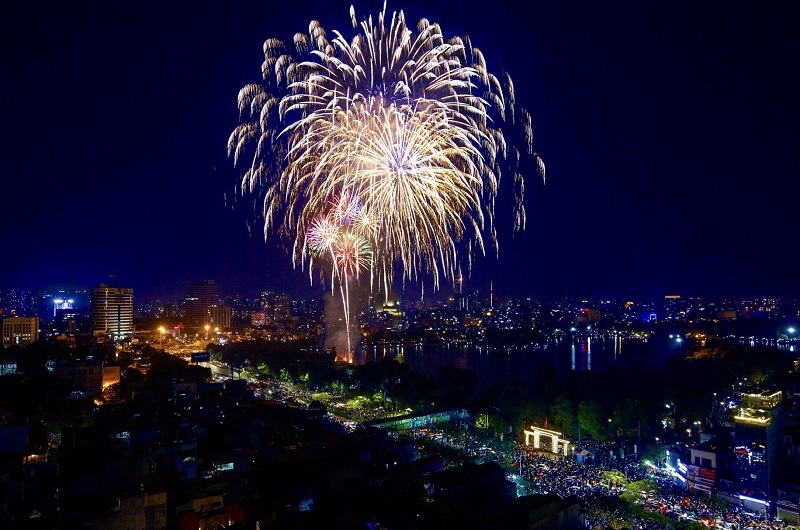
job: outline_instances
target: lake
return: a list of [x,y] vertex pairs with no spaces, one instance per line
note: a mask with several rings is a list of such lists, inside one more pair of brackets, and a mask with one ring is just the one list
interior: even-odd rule
[[483,389],[492,383],[521,378],[525,382],[535,380],[540,366],[553,366],[561,376],[569,371],[602,370],[632,361],[658,366],[680,350],[673,345],[664,345],[641,339],[624,338],[620,336],[607,335],[552,340],[544,345],[529,345],[521,348],[499,349],[468,343],[453,343],[442,346],[359,345],[354,354],[354,362],[359,364],[380,359],[389,356],[431,376],[435,376],[439,365],[451,364],[459,368],[473,370],[479,375],[479,388]]

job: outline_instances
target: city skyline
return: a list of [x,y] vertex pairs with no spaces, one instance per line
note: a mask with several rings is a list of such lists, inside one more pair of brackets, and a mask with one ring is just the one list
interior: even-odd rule
[[[498,205],[499,255],[476,259],[471,284],[486,286],[491,279],[498,295],[656,298],[671,293],[706,296],[797,296],[799,168],[796,149],[799,144],[798,35],[791,23],[800,15],[796,2],[679,4],[664,6],[578,3],[538,6],[535,19],[516,16],[511,4],[485,10],[395,2],[387,10],[403,9],[412,24],[422,16],[440,24],[446,35],[469,35],[493,68],[508,71],[516,83],[517,100],[533,115],[534,146],[548,166],[545,186],[531,173],[526,180],[527,230],[511,238],[509,206]],[[309,285],[308,271],[293,270],[290,257],[276,237],[265,243],[249,197],[234,197],[239,174],[225,152],[227,137],[238,121],[236,98],[240,86],[259,80],[262,42],[269,37],[289,38],[316,17],[329,29],[349,30],[348,3],[314,4],[290,12],[256,1],[227,6],[201,3],[49,6],[33,2],[4,8],[2,68],[4,72],[2,172],[4,176],[4,211],[11,238],[0,264],[0,289],[37,289],[46,284],[73,283],[89,286],[108,281],[109,274],[141,296],[174,296],[193,280],[216,279],[225,293],[270,290],[322,296],[320,282]],[[355,3],[360,18],[377,12],[383,3]]]
[[[772,310],[782,317],[791,317],[800,299],[796,297],[762,296],[747,296],[709,297],[672,293],[650,298],[580,296],[519,296],[498,294],[490,288],[467,287],[461,291],[443,290],[424,298],[408,293],[392,292],[387,300],[381,293],[368,295],[359,306],[358,311],[382,306],[391,307],[399,306],[411,309],[435,308],[446,305],[458,310],[507,306],[511,307],[530,304],[555,307],[568,306],[581,311],[593,311],[599,308],[635,306],[647,310],[672,310],[676,307],[713,308],[720,310],[742,311],[743,315],[750,316],[760,307],[759,311],[769,308],[768,312],[758,314],[770,316]],[[263,308],[266,300],[277,296],[288,301],[326,303],[330,294],[305,296],[285,291],[265,289],[247,292],[227,291],[213,280],[203,280],[183,286],[182,292],[173,296],[160,296],[132,294],[134,313],[146,314],[158,308],[184,312],[187,318],[193,315],[193,307],[199,298],[193,294],[199,285],[212,284],[217,294],[213,300],[205,302],[204,307]],[[57,318],[61,312],[86,311],[91,307],[91,293],[100,289],[133,289],[118,283],[101,283],[94,286],[49,286],[38,290],[18,289],[0,290],[0,317],[32,315],[46,318]]]

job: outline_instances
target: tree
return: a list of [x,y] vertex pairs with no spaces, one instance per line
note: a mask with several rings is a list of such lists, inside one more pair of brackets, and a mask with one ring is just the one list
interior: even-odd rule
[[642,463],[646,464],[648,462],[656,467],[660,467],[660,463],[665,457],[665,450],[663,446],[651,444],[642,450],[640,448],[641,459]]
[[364,396],[355,396],[354,398],[350,399],[345,402],[345,407],[350,413],[355,412],[371,408],[371,404],[370,399]]
[[613,418],[614,427],[618,430],[625,436],[635,432],[643,417],[646,423],[647,418],[644,414],[644,405],[639,399],[629,399],[617,404],[614,409]]
[[651,479],[648,479],[629,483],[626,487],[626,491],[621,496],[621,498],[629,502],[633,502],[641,497],[643,492],[647,497],[652,497],[659,494],[659,489],[655,481]]
[[278,378],[282,381],[289,383],[293,383],[293,378],[290,372],[285,368],[281,368],[279,374]]
[[496,431],[503,432],[506,424],[501,416],[486,412],[484,413],[477,413],[475,416],[475,427],[482,430],[490,429]]
[[522,438],[524,430],[535,424],[541,425],[547,415],[547,407],[544,401],[535,397],[527,400],[522,406],[514,423],[516,434]]
[[749,378],[752,383],[759,387],[765,383],[769,379],[774,376],[774,370],[768,369],[761,367],[755,367],[751,373]]
[[525,403],[526,392],[525,385],[521,380],[513,380],[493,385],[489,390],[494,390],[495,394],[493,401],[493,405],[499,410],[504,420],[509,423],[514,423],[518,417]]
[[622,472],[618,470],[612,469],[613,470],[608,470],[603,473],[603,480],[607,481],[609,487],[612,485],[625,485],[627,482],[626,477]]
[[595,400],[588,400],[580,403],[578,409],[577,418],[581,428],[585,432],[594,439],[601,441],[607,439],[607,423],[604,419],[602,408],[599,402]]
[[556,400],[550,410],[550,420],[555,428],[559,430],[569,437],[577,432],[577,419],[570,401],[565,395],[561,395]]
[[330,381],[327,387],[333,395],[340,396],[340,397],[344,394],[345,386],[343,382],[336,380]]

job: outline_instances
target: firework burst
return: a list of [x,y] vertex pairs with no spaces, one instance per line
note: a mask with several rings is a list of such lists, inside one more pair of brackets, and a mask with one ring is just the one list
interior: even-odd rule
[[318,215],[312,221],[306,236],[306,242],[311,251],[318,255],[322,255],[331,251],[336,240],[339,236],[340,230],[340,226],[328,215]]
[[[514,175],[513,228],[524,229],[523,180],[518,164],[523,154],[532,157],[544,177],[543,162],[532,149],[531,115],[516,105],[513,85],[508,75],[496,76],[488,70],[482,53],[466,38],[446,38],[439,25],[422,18],[415,28],[409,27],[402,10],[387,17],[385,4],[381,12],[359,23],[351,6],[350,15],[354,35],[348,39],[339,31],[327,32],[316,20],[310,23],[307,33],[296,33],[290,46],[274,38],[264,42],[263,81],[242,87],[238,100],[242,123],[232,132],[227,146],[235,165],[247,164],[241,180],[242,191],[257,193],[262,199],[265,237],[276,233],[292,242],[293,263],[311,267],[315,256],[330,253],[336,244],[334,224],[346,225],[368,243],[371,263],[386,293],[391,285],[396,264],[401,266],[403,279],[417,281],[430,274],[435,289],[442,278],[454,278],[465,257],[469,265],[473,252],[486,253],[487,242],[497,249],[494,207],[502,174]],[[521,129],[522,142],[506,142],[504,130]]]
[[352,351],[350,329],[350,303],[349,286],[351,278],[358,279],[361,270],[371,267],[372,252],[368,240],[361,234],[371,234],[374,226],[363,213],[360,202],[357,198],[348,193],[342,193],[329,203],[330,209],[326,214],[316,216],[307,231],[305,241],[313,256],[331,259],[331,290],[335,288],[336,281],[338,277],[344,311],[347,340],[348,356]]
[[[513,211],[515,228],[524,228],[523,183],[515,165],[521,153],[504,139],[503,128],[516,123],[524,130],[523,151],[535,157],[543,174],[544,167],[533,149],[529,114],[516,107],[513,86],[508,75],[496,76],[488,70],[482,53],[465,38],[446,38],[438,25],[422,18],[413,32],[401,10],[388,17],[385,5],[380,13],[359,23],[351,6],[350,14],[355,35],[348,41],[338,30],[329,35],[316,20],[310,23],[308,33],[296,33],[291,47],[274,38],[264,43],[263,83],[244,86],[239,95],[239,106],[244,122],[231,133],[228,148],[236,163],[251,160],[242,178],[242,190],[262,193],[265,235],[277,231],[293,241],[295,263],[307,259],[306,229],[334,195],[348,189],[363,200],[363,208],[373,220],[383,220],[376,231],[383,240],[374,257],[387,281],[391,282],[393,261],[401,261],[406,278],[419,273],[432,273],[437,284],[441,275],[452,278],[458,265],[457,244],[464,242],[466,247],[485,252],[484,232],[495,246],[494,203],[503,166],[514,175],[517,199]],[[349,182],[345,172],[355,166],[358,174]],[[381,189],[368,192],[371,182]]]

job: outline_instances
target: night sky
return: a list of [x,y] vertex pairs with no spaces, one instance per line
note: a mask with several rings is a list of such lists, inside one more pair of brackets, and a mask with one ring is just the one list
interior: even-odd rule
[[[534,146],[547,164],[547,183],[531,173],[526,179],[527,231],[512,238],[510,202],[497,205],[501,234],[499,258],[478,259],[470,284],[482,288],[491,277],[499,295],[657,297],[673,293],[709,296],[797,296],[800,257],[800,1],[697,2],[584,1],[532,2],[526,13],[518,7],[527,3],[498,0],[490,2],[391,2],[387,9],[404,9],[411,24],[423,16],[440,24],[446,36],[467,35],[485,53],[490,71],[508,70],[515,83],[517,99],[534,117]],[[192,2],[47,2],[15,0],[0,7],[0,128],[1,210],[0,289],[40,287],[58,283],[97,284],[111,276],[140,295],[178,296],[187,282],[216,278],[224,295],[270,288],[311,295],[307,274],[295,271],[277,240],[264,243],[261,226],[253,220],[252,197],[234,199],[239,173],[226,153],[227,137],[238,122],[236,99],[239,87],[260,80],[263,41],[270,36],[288,40],[312,19],[352,36],[347,2],[198,1]],[[356,2],[359,20],[382,6],[382,2]]]

